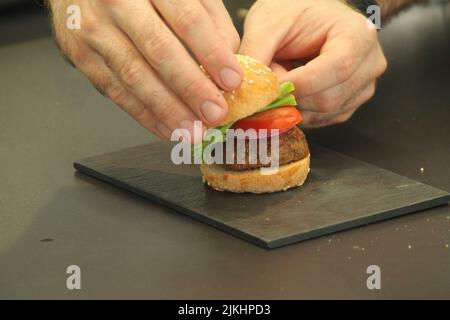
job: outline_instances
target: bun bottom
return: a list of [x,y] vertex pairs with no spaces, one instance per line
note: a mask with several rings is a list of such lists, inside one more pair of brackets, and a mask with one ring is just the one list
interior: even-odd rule
[[278,172],[271,175],[262,175],[260,169],[244,171],[234,171],[228,170],[222,165],[213,164],[213,165],[202,164],[200,167],[204,182],[217,191],[227,191],[237,193],[269,193],[288,190],[287,189],[303,185],[309,172],[310,164],[310,154],[303,159],[279,167]]

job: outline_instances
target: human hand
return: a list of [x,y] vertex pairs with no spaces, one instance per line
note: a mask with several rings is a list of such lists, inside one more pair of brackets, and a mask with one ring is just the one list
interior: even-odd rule
[[250,10],[245,20],[244,31],[240,53],[251,56],[272,67],[279,76],[281,81],[292,81],[296,86],[296,92],[304,119],[304,127],[320,127],[347,121],[357,109],[374,95],[377,78],[386,71],[387,63],[381,47],[375,27],[371,27],[366,18],[339,0],[258,0]]
[[[242,71],[234,55],[240,44],[239,37],[221,0],[132,0],[49,0],[53,20],[55,37],[64,54],[88,77],[98,90],[106,95],[146,128],[162,138],[169,138],[172,131],[178,128],[188,129],[193,137],[194,121],[198,119],[211,126],[221,122],[227,115],[227,104],[216,84],[222,89],[229,90],[239,87],[242,80]],[[81,10],[81,30],[70,30],[66,27],[67,11],[68,5],[78,5]],[[205,75],[183,45],[181,41],[191,50],[210,75],[212,80]]]

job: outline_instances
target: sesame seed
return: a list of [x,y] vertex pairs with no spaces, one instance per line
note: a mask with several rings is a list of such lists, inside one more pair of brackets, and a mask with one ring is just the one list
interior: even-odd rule
[[254,80],[249,80],[248,84],[249,82],[249,85],[252,85],[254,82]]

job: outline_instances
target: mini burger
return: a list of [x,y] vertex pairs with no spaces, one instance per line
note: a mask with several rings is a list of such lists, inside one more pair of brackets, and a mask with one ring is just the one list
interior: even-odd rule
[[[237,55],[238,60],[244,73],[244,79],[240,89],[223,93],[230,109],[227,118],[215,131],[221,133],[224,137],[211,139],[206,134],[202,143],[195,146],[204,151],[209,145],[221,143],[226,151],[226,144],[230,141],[227,137],[227,132],[231,129],[253,130],[257,132],[269,132],[264,137],[268,153],[274,153],[272,146],[275,135],[278,141],[276,158],[278,167],[272,174],[260,170],[271,165],[260,160],[258,155],[252,155],[255,149],[249,147],[251,143],[250,138],[244,138],[242,156],[234,152],[231,160],[223,164],[212,164],[202,163],[200,167],[204,183],[219,191],[261,193],[277,192],[302,185],[306,179],[309,171],[310,161],[310,153],[304,133],[296,126],[302,121],[302,117],[296,106],[296,100],[292,94],[294,87],[292,83],[287,82],[280,85],[274,72],[261,63],[247,56]],[[257,135],[257,139],[261,139],[261,135]],[[271,132],[277,132],[272,137]],[[237,151],[234,145],[232,150]]]

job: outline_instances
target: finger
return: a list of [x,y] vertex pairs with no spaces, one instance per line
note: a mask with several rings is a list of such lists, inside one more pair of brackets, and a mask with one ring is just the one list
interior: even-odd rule
[[270,65],[270,67],[275,74],[279,77],[280,77],[286,73],[288,72],[285,67],[281,64],[276,62],[272,62]]
[[272,35],[268,37],[267,34],[272,34],[264,28],[258,29],[252,25],[246,20],[244,27],[244,33],[242,38],[241,45],[239,52],[240,54],[249,56],[259,61],[265,65],[269,65],[273,59],[276,51],[279,39]]
[[360,92],[354,97],[353,97],[346,103],[341,112],[329,117],[328,125],[331,124],[339,124],[347,122],[360,107],[371,99],[374,95],[377,83],[373,82]]
[[312,111],[302,111],[303,121],[301,127],[306,129],[321,128],[327,126],[343,123],[349,120],[352,115],[356,109],[352,112],[348,111],[344,113],[325,114]]
[[210,126],[219,124],[226,116],[228,109],[226,101],[218,88],[201,70],[183,46],[162,21],[149,3],[145,2],[144,6],[138,10],[130,5],[117,6],[114,11],[117,22],[122,29],[137,47],[146,60],[157,73],[160,79],[179,97],[184,101],[197,116]]
[[[128,40],[125,36],[118,32],[103,31],[103,33],[97,37],[93,37],[89,40],[92,46],[103,58],[106,64],[113,72],[123,86],[140,100],[154,115],[157,120],[171,131],[180,128],[192,130],[191,124],[198,119],[192,111],[176,96],[164,85],[139,53]],[[191,135],[195,133],[191,130]],[[105,30],[114,30],[106,28]]]
[[301,96],[299,99],[299,104],[301,109],[323,113],[333,113],[340,112],[348,100],[357,94],[373,80],[366,67],[362,66],[352,77],[345,82],[324,90],[324,91],[308,96]]
[[[244,31],[239,52],[244,55],[250,56],[268,66],[272,62],[274,55],[288,30],[290,26],[281,20],[282,15],[274,15],[274,10],[277,10],[276,3],[258,1],[254,4],[247,16],[244,23]],[[256,11],[259,14],[252,14]]]
[[318,128],[326,126],[329,122],[329,118],[324,114],[323,114],[313,111],[306,110],[301,112],[303,119],[303,120],[300,125],[301,128],[306,129],[311,129]]
[[357,109],[367,102],[372,99],[375,94],[376,90],[376,81],[373,81],[363,89],[356,95],[348,100],[343,107],[341,113],[346,114],[350,112],[352,113]]
[[372,98],[375,92],[376,86],[374,82],[367,86],[356,95],[348,101],[340,112],[330,113],[323,113],[312,111],[307,110],[302,112],[303,119],[302,127],[307,128],[318,128],[330,125],[343,123],[349,120],[359,107],[365,103]]
[[125,88],[106,65],[101,56],[92,51],[87,54],[86,60],[82,61],[75,60],[74,63],[79,70],[88,77],[98,91],[112,100],[133,118],[144,127],[161,138],[166,139],[170,138],[170,130],[163,124],[158,124],[154,115],[150,110],[146,108],[144,104]]
[[308,96],[301,96],[299,99],[299,104],[302,110],[308,110],[323,113],[332,113],[341,112],[342,110],[351,98],[356,97],[367,87],[385,71],[386,67],[386,63],[384,57],[376,47],[368,56],[365,63],[362,63],[356,72],[347,80],[342,83],[318,93]]
[[[180,0],[176,1],[158,0],[154,0],[153,4],[175,32],[188,46],[194,53],[197,58],[214,80],[218,84],[224,89],[228,91],[239,87],[243,78],[243,74],[239,64],[233,52],[230,47],[224,44],[224,39],[217,31],[211,17],[201,3],[196,0]],[[217,4],[219,1],[209,1]]]
[[352,76],[358,69],[367,56],[370,48],[366,43],[367,41],[358,37],[352,37],[339,34],[330,38],[323,47],[320,55],[305,65],[291,71],[283,77],[282,81],[292,81],[297,86],[296,94],[300,96],[308,96],[320,92],[344,82]]
[[211,17],[216,26],[216,30],[225,40],[228,44],[229,48],[231,48],[233,52],[237,52],[239,48],[240,44],[240,38],[238,33],[228,12],[222,0],[213,1],[209,0],[199,0]]

